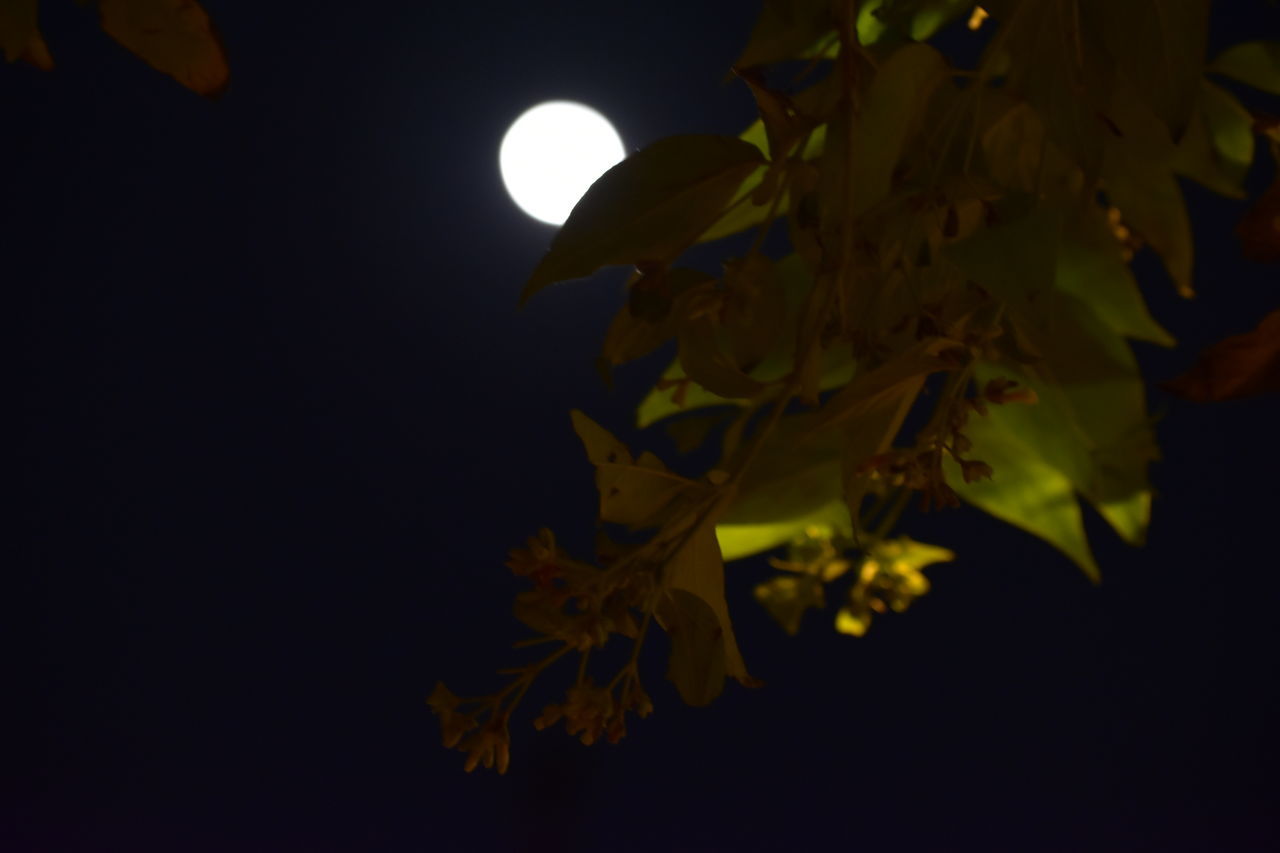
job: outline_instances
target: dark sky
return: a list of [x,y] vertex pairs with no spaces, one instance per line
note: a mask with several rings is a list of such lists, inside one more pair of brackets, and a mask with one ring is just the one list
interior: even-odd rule
[[[655,655],[646,674],[658,711],[617,746],[583,747],[560,731],[534,732],[528,722],[568,673],[535,690],[516,724],[511,772],[462,774],[460,754],[443,750],[424,699],[437,678],[473,695],[498,684],[492,670],[519,661],[505,552],[545,524],[585,556],[594,525],[593,482],[566,412],[580,406],[636,445],[666,450],[664,438],[629,429],[631,407],[663,361],[626,370],[610,394],[591,367],[607,319],[621,301],[621,272],[547,291],[517,313],[516,294],[553,233],[512,207],[496,174],[496,149],[507,122],[541,99],[581,99],[613,119],[631,150],[674,132],[738,132],[753,116],[746,88],[722,80],[748,33],[755,4],[730,2],[206,3],[228,44],[234,84],[217,104],[197,98],[109,43],[84,8],[47,0],[43,22],[58,70],[0,67],[0,256],[18,350],[11,387],[23,435],[18,451],[17,657],[23,677],[10,695],[35,713],[10,730],[0,803],[0,848],[16,851],[668,851],[816,849],[836,844],[862,850],[1272,850],[1280,846],[1277,512],[1276,400],[1263,399],[1202,408],[1151,390],[1165,459],[1152,470],[1157,494],[1149,547],[1132,551],[1089,517],[1105,584],[1094,588],[1057,552],[970,509],[905,519],[904,533],[956,549],[960,560],[932,571],[934,590],[904,615],[881,618],[863,640],[837,635],[822,616],[788,639],[750,599],[750,586],[769,572],[760,560],[730,566],[729,587],[742,649],[763,690],[731,686],[709,709],[683,707]],[[1136,345],[1153,381],[1176,376],[1208,342],[1249,328],[1277,303],[1277,270],[1242,261],[1231,229],[1245,206],[1188,187],[1198,246],[1199,299],[1181,302],[1150,256],[1137,265],[1155,314],[1183,343],[1175,352]],[[1215,21],[1213,47],[1280,30],[1274,5],[1224,1],[1244,19]],[[1264,156],[1250,178],[1256,196],[1275,169]],[[1280,114],[1280,102],[1252,93],[1252,103]]]

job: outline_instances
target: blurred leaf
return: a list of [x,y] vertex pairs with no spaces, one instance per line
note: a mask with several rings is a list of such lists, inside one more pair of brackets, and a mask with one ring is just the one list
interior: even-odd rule
[[1255,41],[1236,45],[1223,52],[1208,66],[1207,70],[1227,76],[1269,93],[1280,94],[1280,41]]
[[807,575],[780,575],[757,585],[754,590],[754,596],[789,635],[797,635],[804,613],[809,609],[820,609],[824,606],[823,585],[818,578]]
[[1110,54],[1135,91],[1176,137],[1180,137],[1193,112],[1203,70],[1208,30],[1210,0],[1087,0],[1082,13],[1100,18],[1103,38]]
[[1105,127],[1101,116],[1114,84],[1115,65],[1095,28],[1078,26],[1079,12],[1075,0],[1006,0],[996,3],[985,3],[1002,29],[1000,38],[993,38],[982,63],[985,75],[1006,77],[1006,90],[1028,102],[1041,118],[1050,138],[1090,176],[1096,175],[1101,165]]
[[38,0],[4,0],[0,5],[0,50],[9,63],[22,59],[43,70],[51,70],[54,64],[38,27]]
[[1089,306],[1101,321],[1117,334],[1169,347],[1175,344],[1173,337],[1152,318],[1118,242],[1110,232],[1102,211],[1095,206],[1091,206],[1066,223],[1058,248],[1055,284],[1059,290],[1075,297]]
[[[676,334],[680,313],[680,305],[690,293],[702,287],[713,285],[715,280],[712,276],[691,269],[677,269],[669,272],[662,270],[660,286],[663,292],[657,296],[664,304],[664,316],[655,319],[637,315],[632,304],[624,305],[615,316],[608,329],[602,347],[601,358],[611,366],[621,365],[650,353]],[[634,291],[638,285],[634,280],[631,286]]]
[[1205,80],[1198,101],[1198,109],[1179,144],[1173,162],[1175,170],[1214,191],[1233,198],[1245,198],[1243,184],[1254,158],[1255,146],[1252,116],[1232,94]]
[[202,95],[213,96],[220,94],[228,83],[229,73],[224,50],[203,8],[194,0],[100,0],[101,25],[107,34],[156,69],[171,76],[184,86]]
[[1280,176],[1277,176],[1270,187],[1250,208],[1237,226],[1236,232],[1241,241],[1243,254],[1248,259],[1258,263],[1280,263]]
[[1222,340],[1203,352],[1192,369],[1162,387],[1182,398],[1198,402],[1213,402],[1237,399],[1270,393],[1280,393],[1280,309],[1267,315],[1254,330]]
[[1193,245],[1190,223],[1182,193],[1173,172],[1175,150],[1167,129],[1155,115],[1133,96],[1132,92],[1123,88],[1117,90],[1111,115],[1121,132],[1121,137],[1109,137],[1102,176],[1107,194],[1112,204],[1119,208],[1126,223],[1130,224],[1160,256],[1179,293],[1184,296],[1192,296],[1192,257]]
[[920,125],[933,91],[946,77],[949,67],[939,52],[926,44],[909,43],[896,50],[879,68],[866,94],[850,141],[852,173],[849,177],[854,195],[853,214],[857,215],[869,209],[888,195],[893,183],[894,173],[908,140]]
[[[842,498],[836,497],[809,511],[793,516],[785,516],[785,501],[779,501],[777,512],[780,520],[767,522],[732,523],[732,511],[716,529],[717,537],[725,562],[732,561],[769,550],[789,542],[813,527],[828,536],[851,533],[847,506]],[[831,483],[838,488],[838,466],[833,459],[831,464],[818,473],[824,477],[824,484]]]
[[661,513],[680,495],[699,491],[699,485],[669,471],[654,454],[646,453],[634,460],[628,449],[609,432],[578,410],[571,413],[574,428],[584,445],[589,459],[596,468],[596,482],[600,496],[600,517],[602,521],[624,524],[634,527],[651,526],[659,522]]
[[551,283],[587,276],[606,265],[648,263],[660,266],[673,260],[716,220],[743,179],[763,162],[763,154],[753,145],[730,136],[688,135],[666,138],[619,162],[596,181],[577,204],[523,289],[521,303]]
[[834,33],[829,0],[764,0],[762,8],[746,47],[734,63],[737,68],[748,68],[812,55],[812,48],[825,37]]

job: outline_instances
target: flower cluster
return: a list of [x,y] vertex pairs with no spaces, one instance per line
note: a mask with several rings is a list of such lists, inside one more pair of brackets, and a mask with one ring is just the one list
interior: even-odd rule
[[569,688],[564,703],[547,705],[534,724],[540,731],[563,720],[567,733],[576,737],[586,746],[598,741],[602,735],[611,743],[617,743],[626,733],[625,716],[628,711],[633,711],[641,718],[647,717],[653,710],[652,700],[642,688],[632,666],[620,674],[621,686],[615,699],[613,686],[597,687],[588,679]]
[[500,774],[505,773],[509,765],[509,747],[510,739],[505,714],[493,713],[488,721],[482,726],[477,722],[480,709],[467,713],[457,710],[465,701],[454,695],[442,682],[437,684],[427,703],[439,718],[444,746],[468,753],[464,768],[469,773],[481,764],[487,768],[496,768]]

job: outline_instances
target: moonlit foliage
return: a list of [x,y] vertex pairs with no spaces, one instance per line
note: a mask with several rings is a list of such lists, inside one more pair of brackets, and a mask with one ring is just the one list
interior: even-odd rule
[[589,186],[624,156],[623,143],[617,132],[604,116],[585,105],[566,101],[552,101],[534,106],[517,118],[505,135],[500,145],[499,164],[504,184],[515,203],[527,214],[545,223],[561,225]]

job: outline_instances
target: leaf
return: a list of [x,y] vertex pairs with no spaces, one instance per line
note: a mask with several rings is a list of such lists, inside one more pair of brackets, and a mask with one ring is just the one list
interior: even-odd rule
[[887,196],[893,184],[894,173],[908,140],[920,124],[934,89],[947,77],[947,64],[939,52],[926,44],[910,43],[898,49],[880,66],[866,94],[850,140],[852,172],[849,176],[854,196],[852,214],[860,215]]
[[52,70],[53,64],[47,46],[38,28],[38,0],[5,0],[0,6],[0,50],[9,63],[24,59],[42,70]]
[[1280,175],[1278,175],[1266,192],[1254,203],[1238,224],[1236,231],[1241,241],[1243,255],[1250,260],[1259,263],[1280,263]]
[[216,96],[224,90],[230,78],[224,49],[203,8],[194,0],[101,0],[99,6],[102,27],[107,34],[156,69],[171,76],[184,86],[202,95]]
[[816,432],[863,416],[882,402],[899,400],[913,388],[918,389],[920,382],[930,374],[944,369],[944,365],[937,359],[936,354],[950,343],[946,339],[932,338],[914,344],[884,364],[854,376],[848,384],[829,399],[818,413],[818,418],[811,431]]
[[[758,192],[772,169],[774,179],[782,180],[783,176],[776,164],[772,166],[760,165],[748,173],[732,196],[722,215],[717,219],[698,237],[697,242],[708,242],[726,237],[763,223],[769,212],[770,204],[767,199],[759,199]],[[793,157],[808,161],[819,155],[824,148],[826,131],[825,125],[816,127],[809,135],[803,146]],[[772,157],[763,121],[757,120],[739,137],[744,141],[753,144],[767,157]],[[786,214],[790,205],[790,190],[785,188],[775,211],[776,215]]]
[[1175,137],[1180,137],[1191,118],[1199,89],[1208,33],[1209,0],[1090,0],[1082,12],[1099,16],[1104,41],[1119,70],[1127,79],[1138,95],[1165,124]]
[[1255,146],[1252,116],[1231,93],[1205,80],[1202,86],[1198,103],[1198,111],[1180,142],[1173,161],[1175,170],[1214,191],[1233,198],[1245,198],[1243,184],[1254,158]]
[[791,59],[804,58],[815,45],[830,34],[834,35],[829,0],[765,0],[747,45],[734,64],[737,68],[749,68]]
[[1138,231],[1160,256],[1179,293],[1185,297],[1192,296],[1192,237],[1189,219],[1182,193],[1172,170],[1175,151],[1166,127],[1127,90],[1117,89],[1111,115],[1123,134],[1108,140],[1102,175],[1108,197],[1120,211],[1125,221]]
[[[1080,26],[1076,0],[1025,0],[994,5],[991,15],[1001,17],[1002,37],[993,39],[983,62],[983,73],[989,77],[1006,76],[1006,89],[1029,102],[1043,121],[1050,138],[1090,176],[1096,175],[1102,160],[1104,126],[1100,112],[1109,100],[1114,78],[1114,64],[1094,28]],[[1006,16],[1001,7],[1010,8]]]
[[1136,544],[1143,539],[1147,519],[1145,513],[1135,518],[1134,510],[1149,492],[1146,477],[1147,463],[1157,455],[1146,412],[1142,381],[1130,349],[1114,327],[1108,327],[1088,305],[1058,286],[1061,213],[1043,208],[1022,219],[984,231],[949,248],[946,253],[969,276],[1007,305],[1017,331],[1042,358],[1033,364],[978,365],[976,378],[981,382],[998,377],[1013,379],[1037,391],[1039,404],[994,407],[988,418],[997,417],[1047,464],[1087,497],[1125,540]]
[[806,575],[781,575],[757,585],[754,590],[754,596],[789,635],[796,635],[805,612],[809,609],[820,609],[824,606],[823,585],[818,578]]
[[747,672],[735,639],[724,594],[724,566],[715,536],[714,521],[709,519],[701,525],[667,563],[663,576],[675,608],[659,614],[661,623],[672,635],[672,653],[669,674],[687,703],[704,706],[720,693],[725,674],[749,686],[757,683]]
[[753,398],[764,389],[765,385],[744,373],[718,345],[715,327],[709,319],[702,317],[685,323],[679,334],[679,362],[687,376],[711,393],[724,400]]
[[1271,94],[1280,94],[1280,41],[1255,41],[1235,45],[1222,53],[1207,67],[1209,71],[1227,76]]
[[1119,244],[1111,233],[1100,208],[1091,206],[1066,224],[1058,248],[1054,283],[1057,288],[1090,306],[1099,319],[1117,334],[1169,347],[1175,344],[1173,337],[1152,318]]
[[578,202],[525,286],[520,298],[521,304],[538,291],[555,282],[584,277],[607,265],[643,263],[665,264],[682,252],[719,217],[724,207],[745,177],[763,163],[763,155],[754,145],[729,136],[687,135],[665,138],[618,163],[598,179]]
[[1071,559],[1095,582],[1101,577],[1087,541],[1081,512],[1069,479],[1056,469],[1042,461],[1035,449],[1023,442],[1014,428],[1004,422],[1003,416],[1011,407],[993,407],[987,417],[972,419],[966,433],[973,443],[972,455],[989,463],[994,471],[992,479],[965,483],[957,464],[947,457],[948,480],[961,498],[993,516],[1025,530],[1053,545]]
[[[851,531],[847,506],[842,498],[838,497],[821,504],[818,508],[792,516],[786,516],[785,502],[779,501],[778,511],[779,521],[736,523],[726,520],[717,526],[716,532],[723,559],[728,562],[763,552],[787,543],[809,530],[816,528],[824,535],[830,536],[838,534],[849,535]],[[830,464],[820,472],[827,482],[839,488],[839,473],[838,460],[832,459]],[[732,519],[732,513],[725,518]]]
[[1161,386],[1180,397],[1197,402],[1215,402],[1238,399],[1270,393],[1280,393],[1280,309],[1267,315],[1253,331],[1226,338],[1205,350],[1190,371]]
[[[626,305],[616,314],[607,331],[600,356],[607,365],[615,366],[629,362],[650,353],[676,334],[680,311],[679,306],[691,292],[714,283],[715,279],[705,273],[688,269],[677,269],[662,275],[661,287],[665,290],[658,298],[665,300],[663,317],[656,319],[636,315],[633,304]],[[631,286],[633,294],[638,284],[634,281]]]
[[652,526],[659,522],[662,512],[677,498],[697,492],[701,487],[697,484],[671,472],[653,454],[645,453],[638,459],[633,459],[628,449],[609,432],[577,409],[571,412],[574,428],[584,445],[589,459],[596,468],[596,482],[600,496],[600,519],[604,521],[637,527]]

